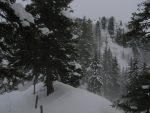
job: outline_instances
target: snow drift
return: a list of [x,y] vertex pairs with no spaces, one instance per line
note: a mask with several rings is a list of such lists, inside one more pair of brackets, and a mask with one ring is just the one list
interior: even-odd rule
[[43,112],[46,113],[120,113],[111,107],[111,102],[110,102],[102,97],[96,95],[80,89],[77,89],[59,82],[55,82],[54,84],[55,92],[49,96],[47,98],[45,90],[42,83],[39,83],[36,87],[36,95],[39,95],[38,109],[33,108],[35,107],[35,95],[33,95],[33,86],[29,87],[27,90],[23,91],[16,91],[9,93],[0,96],[0,113],[40,113],[40,105],[43,105]]

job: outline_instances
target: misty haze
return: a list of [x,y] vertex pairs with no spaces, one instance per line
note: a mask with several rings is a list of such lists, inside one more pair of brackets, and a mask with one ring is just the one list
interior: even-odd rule
[[150,0],[75,0],[0,0],[0,113],[150,113]]

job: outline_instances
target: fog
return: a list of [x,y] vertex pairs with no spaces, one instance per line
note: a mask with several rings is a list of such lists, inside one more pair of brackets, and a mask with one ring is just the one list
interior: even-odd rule
[[82,17],[84,16],[89,17],[94,20],[95,19],[97,19],[102,16],[111,17],[109,16],[114,16],[119,20],[123,20],[125,22],[129,21],[131,16],[132,16],[132,13],[136,11],[137,7],[138,4],[142,2],[142,0],[74,0],[71,5],[71,6],[74,11],[73,16],[78,17]]

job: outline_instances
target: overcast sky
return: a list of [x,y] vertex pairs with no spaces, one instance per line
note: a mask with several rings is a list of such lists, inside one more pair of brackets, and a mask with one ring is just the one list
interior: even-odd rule
[[71,7],[72,7],[74,11],[73,16],[79,17],[83,17],[84,16],[89,17],[94,20],[95,19],[97,19],[102,16],[111,17],[109,16],[114,16],[119,20],[123,20],[125,22],[129,21],[132,13],[136,11],[137,7],[137,5],[143,1],[144,0],[73,0],[72,4],[71,2]]

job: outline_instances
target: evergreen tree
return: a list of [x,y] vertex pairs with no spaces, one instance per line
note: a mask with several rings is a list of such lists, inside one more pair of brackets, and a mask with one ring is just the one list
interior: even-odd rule
[[124,30],[122,23],[122,21],[120,21],[120,22],[116,29],[116,36],[115,40],[119,45],[124,46],[126,45],[125,37]]
[[140,69],[139,68],[139,63],[138,59],[134,58],[135,59],[131,59],[130,64],[130,69],[129,67],[128,73],[129,75],[128,76],[130,80],[136,78],[139,73]]
[[111,89],[110,93],[111,99],[115,100],[116,99],[120,96],[120,87],[119,80],[121,76],[120,75],[120,70],[118,64],[117,59],[115,56],[112,61],[112,67],[111,78],[111,82],[110,91]]
[[117,99],[120,93],[119,90],[120,86],[119,81],[120,75],[120,71],[117,61],[116,57],[113,57],[111,51],[111,50],[106,47],[103,55],[103,60],[102,65],[103,69],[102,80],[103,81],[102,90],[103,96],[111,100],[113,100]]
[[111,78],[111,74],[112,64],[112,54],[110,50],[109,48],[108,50],[107,46],[104,51],[103,58],[102,67],[103,65],[103,70],[102,79],[103,83],[102,90],[103,96],[104,96],[108,98],[109,90],[110,90],[108,86],[112,83],[110,83]]
[[[47,88],[47,95],[48,95],[54,91],[54,90],[52,82],[56,79],[61,78],[61,81],[72,85],[77,86],[79,85],[80,74],[80,69],[76,67],[77,63],[76,64],[76,53],[75,46],[74,46],[76,41],[72,38],[72,28],[73,24],[72,20],[68,18],[63,14],[62,15],[62,10],[68,9],[68,5],[71,1],[59,1],[55,0],[51,1],[45,0],[46,1],[37,0],[35,1],[33,0],[31,5],[30,5],[26,8],[28,12],[32,13],[32,15],[26,12],[30,17],[34,16],[34,22],[29,25],[30,21],[29,22],[25,19],[26,20],[18,20],[21,19],[17,17],[12,9],[11,5],[19,5],[21,8],[20,4],[9,4],[4,2],[0,3],[3,4],[0,8],[5,11],[7,15],[5,16],[9,17],[10,23],[11,21],[10,26],[14,24],[11,23],[17,22],[19,25],[19,27],[15,29],[14,25],[13,28],[13,32],[11,32],[12,37],[8,37],[7,43],[11,49],[12,58],[7,55],[7,57],[9,60],[9,65],[13,67],[14,69],[25,70],[33,70],[32,77],[37,78],[41,73],[44,77],[44,81]],[[3,5],[7,6],[5,10],[5,8]],[[22,10],[24,10],[22,6]],[[23,25],[28,25],[26,26]]]
[[114,17],[110,17],[108,23],[108,31],[111,36],[112,37],[113,37],[115,28],[115,18]]
[[103,16],[101,20],[102,28],[102,29],[106,29],[107,20],[105,16],[104,17]]
[[122,69],[121,75],[119,79],[120,89],[120,98],[123,94],[124,96],[127,92],[127,88],[126,88],[128,81],[127,83],[128,79],[128,75],[127,77],[128,73],[127,67],[126,69]]
[[99,20],[98,22],[97,20],[95,29],[95,33],[96,41],[95,39],[96,45],[96,49],[95,47],[96,51],[97,49],[98,57],[100,57],[100,49],[102,45],[101,32],[101,26]]
[[143,2],[139,5],[138,6],[138,11],[134,13],[133,14],[132,19],[129,23],[129,25],[128,25],[130,30],[127,34],[126,41],[131,43],[130,44],[130,45],[135,46],[135,44],[146,49],[149,49],[149,39],[150,35],[149,31],[150,25],[149,18],[150,20],[150,11],[149,6],[150,8],[150,4],[149,0],[147,0]]
[[[31,0],[33,1],[32,5],[28,6],[27,9],[36,17],[38,14],[39,16],[36,21],[38,25],[39,29],[48,28],[50,33],[46,36],[43,37],[42,52],[42,56],[44,60],[44,61],[41,62],[45,65],[43,65],[42,70],[44,70],[45,68],[44,74],[46,78],[45,85],[50,87],[51,85],[52,86],[52,81],[59,78],[63,82],[74,86],[78,86],[79,85],[80,73],[80,69],[75,67],[77,63],[76,60],[77,55],[76,52],[76,47],[74,46],[76,42],[77,41],[72,38],[72,32],[73,24],[74,24],[71,19],[67,18],[66,16],[62,14],[62,10],[66,11],[69,7],[68,4],[72,1],[70,0],[66,1],[66,0],[61,1],[55,0],[51,1],[47,0],[43,1],[39,0]],[[51,87],[51,88],[53,92],[53,88]]]
[[[20,41],[21,39],[26,38],[27,34],[29,37],[29,34],[33,31],[34,27],[34,21],[31,14],[30,14],[24,10],[23,6],[22,6],[19,4],[15,4],[15,1],[11,1],[7,0],[9,1],[0,1],[0,10],[1,8],[0,14],[1,18],[2,18],[0,22],[0,41],[1,39],[0,46],[0,52],[2,60],[0,61],[0,73],[1,84],[0,84],[4,89],[5,90],[1,89],[2,91],[0,92],[15,90],[13,89],[17,89],[17,85],[22,81],[28,77],[26,76],[28,75],[24,74],[23,68],[15,68],[14,64],[12,62],[14,61],[19,62],[20,59],[15,60],[17,56],[13,55],[21,49],[17,47],[19,46],[17,45],[21,44]],[[22,17],[21,18],[20,12],[16,13],[18,10],[15,9],[15,7],[19,7],[21,11],[27,16],[28,17]],[[5,61],[9,62],[7,64],[3,64],[3,62],[1,61]],[[31,18],[29,19],[30,18],[26,18],[29,17]]]
[[[149,97],[150,89],[150,73],[147,71],[149,70],[146,65],[143,65],[141,70],[141,67],[138,67],[138,74],[137,71],[137,66],[134,65],[137,63],[133,63],[133,65],[131,65],[129,73],[129,83],[127,86],[128,93],[122,97],[121,101],[118,102],[118,107],[122,108],[125,112],[138,113],[142,112],[147,113],[149,113],[150,111],[150,95]],[[136,67],[131,69],[131,67],[134,67],[134,66]],[[130,76],[135,76],[134,78]],[[135,73],[132,72],[136,71],[135,72]],[[132,74],[130,73],[131,71],[132,73]],[[136,70],[133,70],[134,69]]]
[[103,83],[102,82],[101,76],[102,68],[101,64],[100,59],[99,59],[97,54],[95,54],[94,59],[93,57],[92,61],[90,65],[90,69],[88,71],[89,78],[88,83],[88,90],[96,94],[102,95],[101,94],[101,88]]
[[92,26],[92,22],[89,18],[88,20],[84,17],[85,18],[80,21],[81,25],[81,30],[82,32],[79,38],[78,44],[77,46],[79,57],[79,59],[78,59],[80,63],[82,66],[83,71],[83,75],[86,76],[87,68],[89,67],[93,52],[93,41]]

